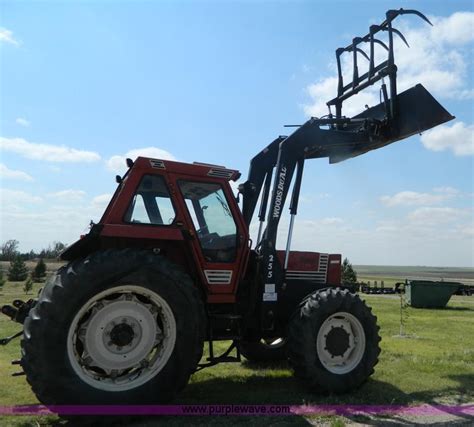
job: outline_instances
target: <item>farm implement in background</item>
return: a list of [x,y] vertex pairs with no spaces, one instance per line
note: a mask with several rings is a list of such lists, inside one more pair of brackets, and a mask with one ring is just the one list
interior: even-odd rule
[[[380,352],[377,320],[364,302],[341,285],[341,255],[321,252],[300,252],[291,250],[293,227],[297,212],[304,165],[308,160],[328,157],[331,164],[352,158],[424,131],[453,118],[420,83],[401,93],[397,93],[397,70],[394,53],[394,36],[405,38],[392,24],[399,15],[414,14],[429,22],[427,18],[416,10],[388,10],[382,24],[371,26],[367,35],[354,38],[349,46],[336,50],[338,69],[338,95],[328,102],[328,115],[321,118],[312,117],[288,136],[279,136],[251,160],[247,181],[240,185],[236,200],[229,182],[239,180],[240,172],[220,166],[200,163],[191,164],[151,158],[127,159],[128,172],[117,177],[118,187],[100,221],[92,226],[90,232],[65,250],[61,257],[69,262],[50,279],[29,311],[24,322],[21,365],[38,399],[46,404],[158,403],[168,401],[184,388],[193,372],[221,362],[240,361],[240,354],[251,360],[274,360],[288,357],[296,376],[311,388],[333,392],[344,392],[360,386],[373,373]],[[353,117],[343,116],[344,102],[380,81],[381,102]],[[276,245],[280,220],[291,186],[290,225],[285,251],[278,251]],[[346,82],[342,73],[341,57],[346,54],[352,54],[352,77]],[[220,340],[232,340],[232,345],[221,355],[214,355],[213,343]],[[258,234],[250,238],[248,229],[258,206]],[[358,61],[361,55],[369,62],[368,72],[359,75]],[[376,64],[375,47],[386,50],[386,60]],[[207,363],[200,363],[205,340],[210,343]],[[378,37],[385,32],[388,38],[387,44]],[[3,306],[4,314],[15,313],[7,306]],[[361,49],[368,45],[369,55]]]

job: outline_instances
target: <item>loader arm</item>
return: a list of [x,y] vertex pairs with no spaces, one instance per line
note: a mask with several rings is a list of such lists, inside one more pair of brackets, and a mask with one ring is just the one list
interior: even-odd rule
[[[388,10],[385,22],[378,26],[371,26],[369,34],[363,37],[354,38],[351,45],[336,50],[339,78],[337,97],[327,102],[329,113],[325,118],[311,118],[287,137],[280,136],[252,159],[247,181],[238,188],[243,196],[243,217],[249,226],[261,193],[261,200],[258,218],[260,223],[256,247],[260,257],[259,275],[263,307],[262,314],[262,329],[272,329],[279,292],[284,284],[285,271],[288,260],[294,219],[297,211],[303,168],[305,160],[328,157],[330,163],[336,163],[368,152],[427,130],[455,118],[445,110],[420,83],[401,93],[397,93],[396,78],[397,68],[394,61],[393,34],[403,37],[391,24],[398,15],[412,13],[429,22],[419,11]],[[343,102],[382,79],[381,92],[383,96],[382,102],[351,118],[347,118],[342,115]],[[284,264],[281,265],[276,254],[276,244],[279,220],[293,181],[293,187],[290,208],[291,219]],[[388,47],[383,43],[378,43],[388,51],[386,60],[375,66],[374,51],[375,34],[380,31],[388,32]],[[369,71],[362,76],[358,76],[357,59],[361,43],[370,43]],[[352,81],[344,85],[340,57],[345,52],[352,52],[353,70]],[[385,85],[384,76],[389,79],[389,92]],[[331,106],[336,106],[336,115],[331,114]],[[266,227],[263,232],[263,225],[266,218]]]

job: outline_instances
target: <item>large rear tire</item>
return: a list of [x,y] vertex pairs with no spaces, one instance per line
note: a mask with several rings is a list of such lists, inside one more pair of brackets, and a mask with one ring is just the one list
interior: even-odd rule
[[202,355],[206,319],[202,302],[189,276],[167,260],[151,251],[126,249],[98,252],[62,267],[44,288],[37,303],[25,321],[21,363],[34,392],[43,404],[108,404],[161,403],[169,401],[186,385]]
[[379,329],[376,322],[376,318],[365,304],[356,294],[352,294],[347,290],[335,288],[315,292],[303,300],[299,308],[293,315],[289,325],[288,342],[288,350],[289,360],[296,376],[312,389],[340,393],[349,391],[361,385],[374,371],[380,351],[379,343],[381,339],[378,333]]

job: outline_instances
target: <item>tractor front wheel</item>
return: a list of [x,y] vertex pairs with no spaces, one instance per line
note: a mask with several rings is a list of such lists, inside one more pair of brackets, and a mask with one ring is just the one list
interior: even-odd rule
[[45,287],[37,303],[25,321],[21,364],[38,399],[45,404],[108,404],[161,403],[169,400],[186,385],[202,354],[205,325],[205,317],[203,305],[190,278],[175,265],[151,251],[129,250],[100,251],[82,260],[75,261],[60,269],[56,275]]
[[379,344],[380,340],[376,318],[358,295],[336,288],[317,291],[305,299],[292,317],[289,325],[288,342],[288,348],[289,360],[296,376],[313,389],[339,393],[351,390],[361,385],[374,371],[374,367],[377,363],[380,350]]

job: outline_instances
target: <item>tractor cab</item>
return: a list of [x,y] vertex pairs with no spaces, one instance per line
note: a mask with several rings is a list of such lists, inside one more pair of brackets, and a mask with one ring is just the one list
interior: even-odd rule
[[91,252],[92,240],[96,250],[117,246],[118,242],[125,247],[153,248],[184,267],[193,277],[197,275],[207,291],[209,302],[234,302],[236,289],[249,253],[249,241],[248,228],[244,222],[229,181],[238,179],[241,175],[238,171],[219,166],[199,163],[189,164],[165,160],[138,157],[135,161],[127,160],[129,169],[123,177],[117,176],[118,187],[98,224],[94,224],[90,233],[67,249],[61,256],[66,261]]

